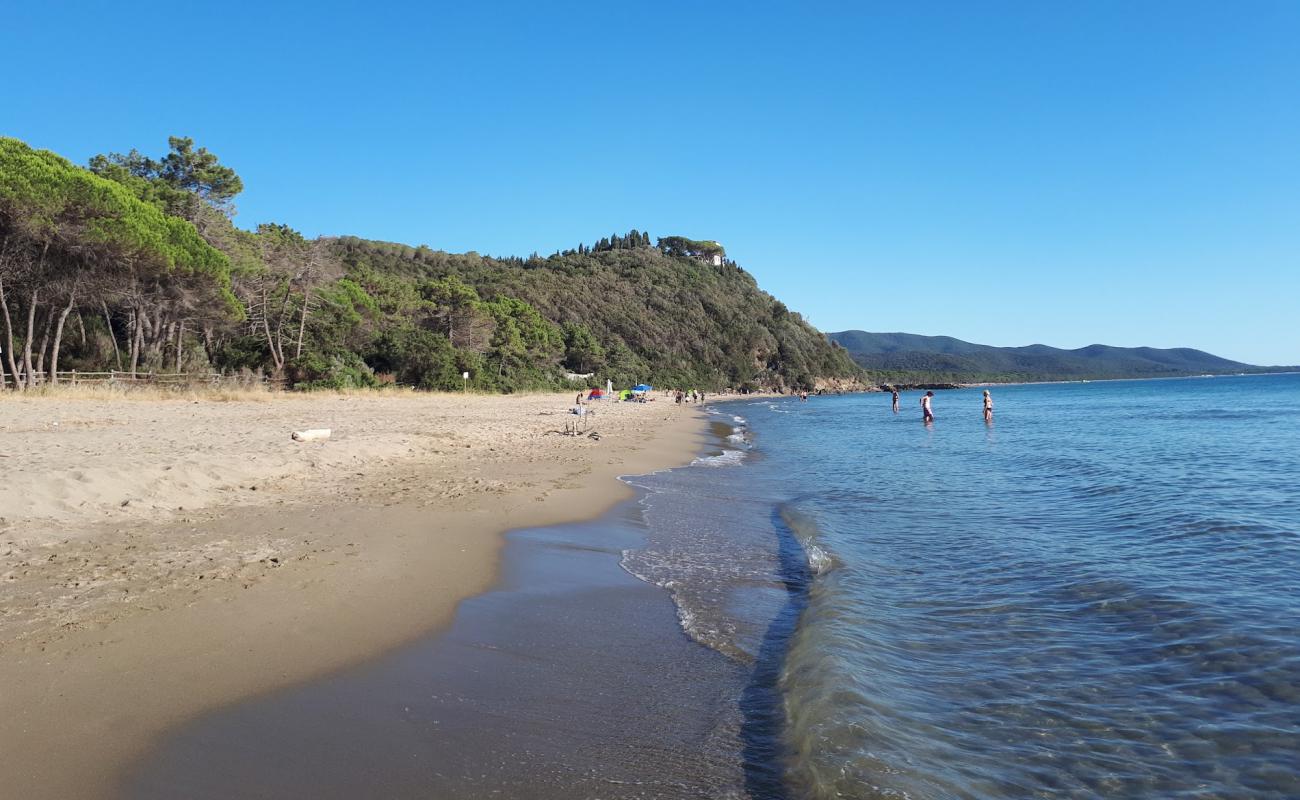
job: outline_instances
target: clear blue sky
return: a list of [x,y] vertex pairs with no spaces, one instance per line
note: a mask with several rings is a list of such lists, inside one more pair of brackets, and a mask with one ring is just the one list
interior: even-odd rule
[[716,239],[770,291],[824,330],[851,328],[950,335],[991,344],[1191,346],[1259,364],[1300,362],[1300,2],[890,2],[886,3],[548,2],[518,3],[12,3],[0,34],[0,131],[82,162],[98,151],[163,152],[168,134],[190,135],[239,171],[247,187],[238,201],[240,225],[279,220],[311,234],[344,234],[494,254],[546,253],[630,228]]

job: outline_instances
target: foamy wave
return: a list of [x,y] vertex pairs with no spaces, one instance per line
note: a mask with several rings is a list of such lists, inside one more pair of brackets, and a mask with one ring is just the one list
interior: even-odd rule
[[726,437],[727,441],[748,447],[750,443],[749,432],[747,425],[747,420],[743,417],[734,414],[732,417],[733,422],[732,433]]
[[[721,621],[720,627],[707,624],[704,619],[708,617],[707,611],[702,617],[693,607],[698,601],[692,602],[691,594],[686,585],[670,576],[684,569],[684,565],[641,551],[629,549],[623,551],[620,565],[624,571],[638,579],[667,591],[672,599],[680,627],[686,635],[700,644],[728,655],[743,657],[743,653],[733,645],[734,628]],[[691,562],[690,567],[698,570],[703,565],[698,562]],[[695,581],[703,580],[703,575],[695,574],[689,577]]]
[[834,568],[837,564],[835,557],[817,542],[819,530],[814,517],[790,505],[783,505],[780,510],[781,518],[804,551],[809,569],[814,576],[819,576]]
[[641,551],[632,549],[624,549],[621,554],[620,567],[629,574],[640,580],[662,588],[671,590],[674,582],[669,578],[659,578],[654,575],[654,566],[645,559]]
[[697,641],[701,641],[701,632],[697,624],[697,619],[695,615],[687,606],[680,602],[674,601],[680,626],[686,634]]
[[740,464],[745,458],[747,454],[742,450],[726,450],[719,454],[708,456],[704,456],[696,458],[692,465],[713,467],[736,466]]
[[831,569],[835,565],[833,557],[818,545],[810,543],[805,543],[805,549],[809,566],[812,571],[815,575],[820,575]]

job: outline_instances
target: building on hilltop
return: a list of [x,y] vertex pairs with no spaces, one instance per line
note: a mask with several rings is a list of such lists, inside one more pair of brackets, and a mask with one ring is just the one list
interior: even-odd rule
[[666,255],[682,257],[691,257],[714,266],[722,266],[725,262],[726,256],[725,249],[719,242],[712,240],[692,240],[688,238],[679,236],[671,236],[658,239],[658,246]]

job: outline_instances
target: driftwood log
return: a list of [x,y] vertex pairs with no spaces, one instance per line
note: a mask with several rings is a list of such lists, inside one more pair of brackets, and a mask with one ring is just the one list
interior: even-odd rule
[[332,431],[331,429],[309,429],[305,430],[292,432],[291,438],[296,441],[307,441],[322,440],[330,438]]

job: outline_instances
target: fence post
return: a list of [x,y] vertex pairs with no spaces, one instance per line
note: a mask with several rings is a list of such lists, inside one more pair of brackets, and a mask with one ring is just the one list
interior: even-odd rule
[[72,385],[75,387],[77,384],[77,370],[73,368],[72,373]]

